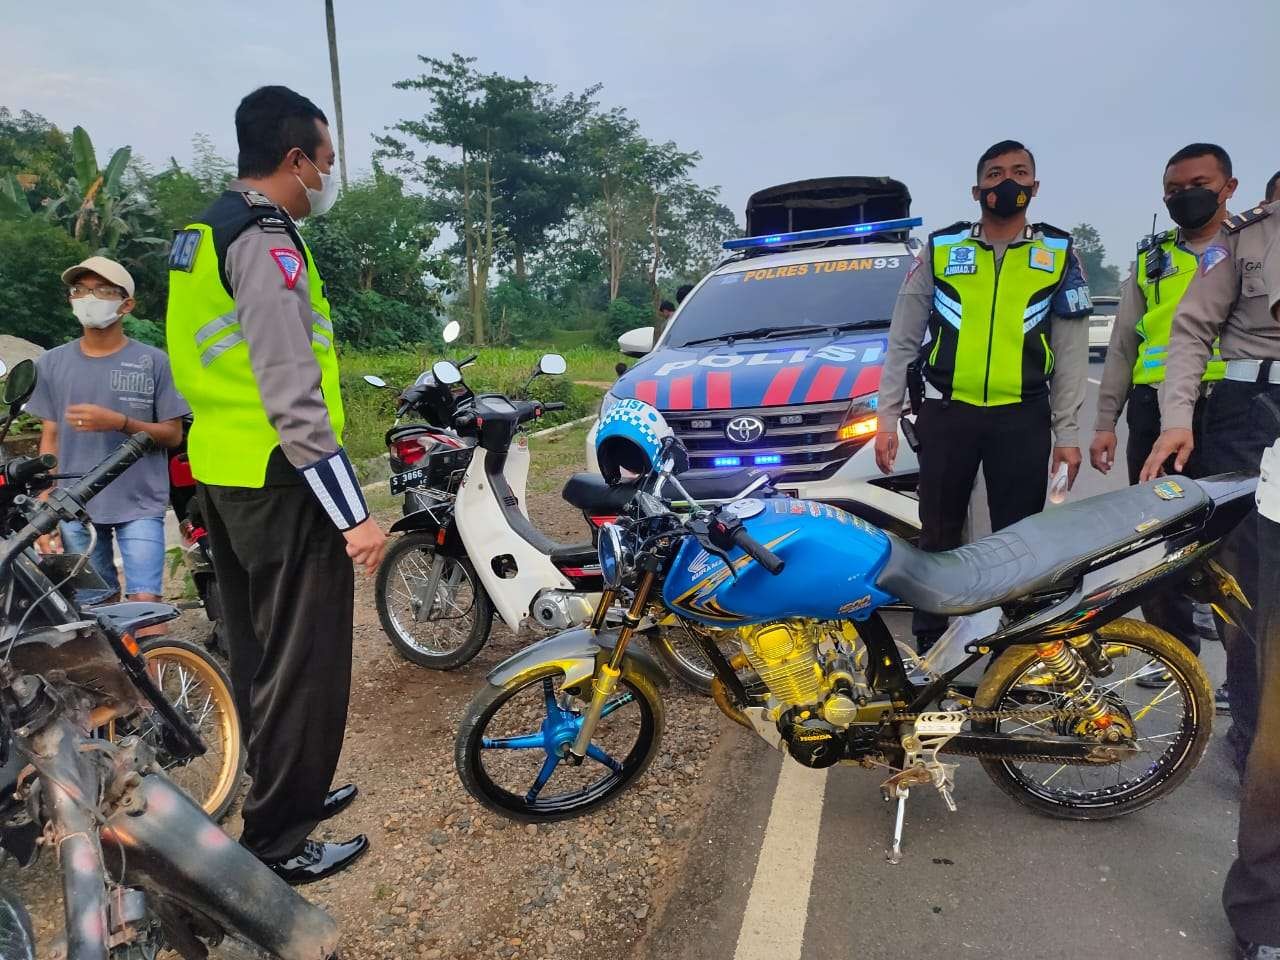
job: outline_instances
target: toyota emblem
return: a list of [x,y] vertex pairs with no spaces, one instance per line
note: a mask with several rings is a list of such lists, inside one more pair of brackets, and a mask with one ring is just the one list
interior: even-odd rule
[[752,416],[740,416],[730,420],[726,426],[725,435],[729,441],[739,444],[746,444],[755,442],[765,435],[765,424],[760,418]]

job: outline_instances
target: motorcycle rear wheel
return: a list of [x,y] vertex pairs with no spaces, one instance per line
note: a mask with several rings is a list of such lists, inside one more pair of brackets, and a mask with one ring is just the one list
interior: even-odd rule
[[563,671],[552,665],[499,686],[487,682],[465,710],[455,742],[455,767],[465,788],[481,805],[506,818],[522,822],[551,822],[583,816],[619,797],[645,771],[658,752],[664,726],[664,706],[656,687],[648,677],[624,663],[621,679],[598,724],[586,757],[579,765],[565,758],[566,740],[571,740],[587,704],[560,688]]
[[390,546],[378,570],[375,586],[375,600],[382,627],[397,652],[407,660],[428,669],[451,670],[464,665],[476,656],[488,640],[493,620],[493,606],[470,561],[465,558],[442,557],[445,565],[430,612],[447,604],[453,616],[417,620],[423,601],[414,590],[426,585],[436,554],[435,536],[425,531],[413,531],[403,535]]
[[[1213,688],[1197,658],[1176,638],[1143,621],[1122,618],[1100,628],[1095,634],[1111,657],[1115,669],[1109,677],[1092,679],[1114,704],[1123,707],[1133,721],[1138,742],[1147,745],[1139,759],[1107,766],[1059,766],[999,759],[982,759],[982,767],[1000,789],[1022,804],[1055,818],[1081,820],[1109,819],[1134,812],[1169,794],[1185,781],[1200,760],[1210,740],[1215,709]],[[1017,645],[1005,651],[985,674],[974,697],[974,708],[983,710],[1055,705],[1060,696],[1047,681],[1034,647]],[[1024,734],[1064,732],[1052,729],[1054,721],[1020,722],[1002,726],[993,723],[975,724],[975,730],[1003,729]],[[1169,675],[1168,683],[1160,690],[1136,687],[1138,677]],[[1138,776],[1124,779],[1125,770],[1136,771]]]

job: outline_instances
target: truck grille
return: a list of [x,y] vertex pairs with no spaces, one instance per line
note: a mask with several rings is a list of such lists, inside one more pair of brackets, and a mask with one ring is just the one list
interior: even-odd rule
[[[775,481],[814,481],[824,479],[835,473],[843,462],[868,440],[870,436],[841,441],[838,435],[840,428],[853,417],[874,412],[874,398],[857,401],[842,400],[824,403],[704,411],[666,410],[662,414],[690,454],[692,469],[761,465]],[[748,443],[738,443],[727,439],[726,428],[730,421],[743,416],[754,416],[764,423],[766,429],[760,438]],[[779,458],[776,463],[768,459],[775,456]]]

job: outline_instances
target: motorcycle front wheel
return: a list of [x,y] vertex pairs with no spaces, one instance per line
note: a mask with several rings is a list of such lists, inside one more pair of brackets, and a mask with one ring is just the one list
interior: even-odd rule
[[416,664],[434,670],[452,670],[470,661],[484,647],[492,626],[494,607],[469,560],[437,554],[435,536],[425,531],[411,531],[391,544],[378,570],[375,586],[375,600],[382,627],[399,655]]
[[[983,768],[1000,789],[1024,805],[1056,818],[1083,820],[1107,819],[1125,815],[1155,802],[1181,785],[1198,763],[1210,741],[1215,708],[1213,688],[1197,658],[1176,638],[1142,621],[1122,618],[1098,629],[1096,636],[1115,668],[1108,676],[1091,678],[1140,749],[1138,755],[1112,765],[1075,765],[983,758]],[[976,710],[1071,707],[1071,699],[1046,670],[1033,646],[1015,646],[1002,653],[983,678],[973,701]],[[1032,722],[1022,720],[975,723],[976,729],[1023,735],[1074,735],[1060,720],[1046,719]],[[1159,687],[1143,687],[1137,681],[1159,678]]]
[[478,802],[499,815],[522,822],[550,822],[583,816],[621,795],[646,769],[658,752],[664,725],[664,706],[650,678],[625,666],[615,694],[606,704],[584,760],[574,764],[567,747],[575,739],[588,703],[562,688],[564,676],[559,668],[549,665],[543,670],[516,678],[502,687],[487,683],[466,709],[455,743],[455,765],[464,787]]

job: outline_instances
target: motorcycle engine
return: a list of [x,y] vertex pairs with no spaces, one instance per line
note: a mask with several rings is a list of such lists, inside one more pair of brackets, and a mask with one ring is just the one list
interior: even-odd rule
[[855,645],[859,642],[852,625],[803,620],[790,620],[742,628],[737,631],[743,654],[770,691],[767,708],[792,758],[809,767],[824,767],[865,753],[864,744],[872,741],[879,715],[889,707],[888,701],[875,701],[855,665]]

